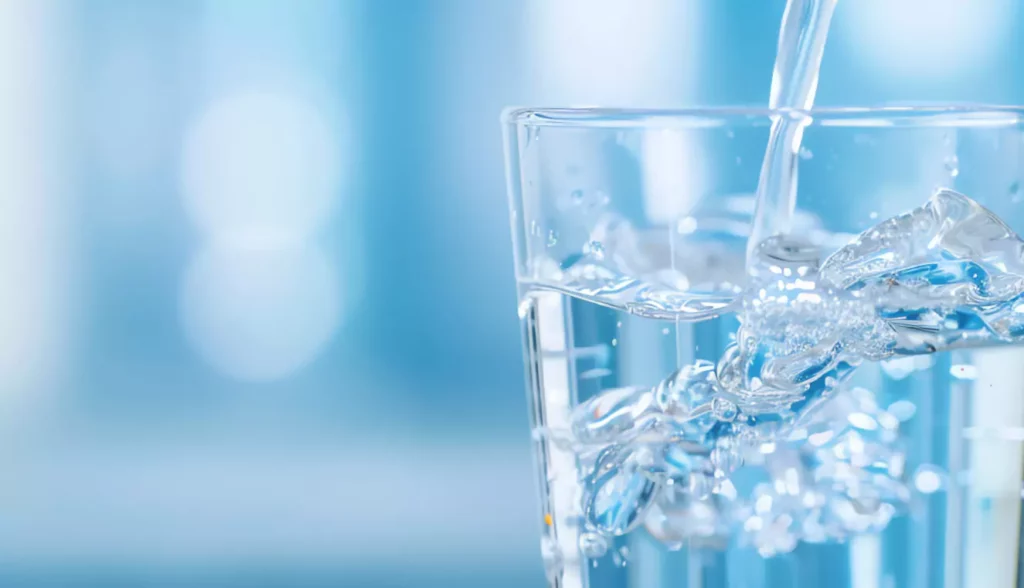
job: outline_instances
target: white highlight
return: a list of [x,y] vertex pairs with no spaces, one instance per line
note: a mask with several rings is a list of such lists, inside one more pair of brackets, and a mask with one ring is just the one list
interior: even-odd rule
[[321,114],[308,101],[283,93],[248,92],[233,95],[213,105],[191,129],[186,139],[183,161],[184,196],[187,209],[201,227],[212,233],[240,235],[247,240],[278,240],[311,233],[328,214],[336,198],[340,176],[340,151],[335,137]]
[[700,3],[674,0],[530,0],[527,31],[530,36],[525,44],[531,51],[531,75],[539,79],[539,102],[576,105],[627,106],[665,106],[681,102],[691,95],[696,81],[700,39]]
[[0,2],[0,175],[0,356],[0,420],[13,414],[11,401],[29,399],[59,376],[68,338],[69,293],[74,291],[68,277],[66,209],[60,199],[56,184],[62,173],[61,162],[51,141],[54,136],[50,114],[61,105],[54,102],[55,89],[52,85],[53,47],[59,37],[52,29],[57,16],[52,2],[36,2]]
[[888,406],[887,412],[896,418],[901,422],[905,422],[911,419],[916,413],[917,408],[915,404],[907,400],[897,400]]
[[929,467],[922,466],[915,474],[914,483],[918,491],[925,494],[930,494],[938,491],[942,486],[942,479],[937,471]]
[[882,554],[880,537],[876,535],[860,535],[853,537],[850,541],[850,558],[851,588],[879,588],[882,576]]
[[950,367],[950,374],[955,378],[963,380],[974,380],[978,377],[978,372],[975,366],[968,364],[955,364]]
[[969,409],[971,428],[998,433],[971,439],[967,447],[971,477],[963,507],[965,511],[962,539],[964,577],[971,578],[976,585],[994,588],[1011,588],[1018,585],[1017,570],[1021,513],[1020,483],[1024,477],[1024,446],[1012,437],[1024,424],[1024,354],[1020,348],[1005,347],[973,350],[970,355],[975,380],[960,380]]
[[298,245],[273,249],[245,248],[214,245],[200,254],[188,269],[183,282],[180,302],[183,325],[189,337],[206,360],[223,372],[238,379],[250,381],[268,381],[288,376],[312,361],[329,341],[340,321],[340,289],[332,263],[315,247]]
[[[645,212],[652,223],[668,224],[686,215],[698,202],[707,184],[707,171],[701,156],[701,143],[699,137],[690,132],[674,130],[653,130],[644,132],[642,146],[643,153],[642,164],[644,187],[643,192]],[[687,221],[693,225],[690,232],[698,228],[694,219],[683,219],[680,226],[685,227]]]
[[[701,3],[672,0],[531,0],[529,4],[528,35],[525,45],[530,48],[531,75],[538,80],[534,101],[554,104],[612,106],[675,106],[694,97],[698,78],[701,43]],[[640,146],[646,212],[653,223],[671,223],[693,207],[707,183],[704,165],[699,159],[701,144],[695,135],[669,131],[655,131],[642,134]]]
[[997,57],[1013,23],[1013,3],[1004,1],[973,2],[961,0],[859,0],[843,5],[842,16],[836,19],[836,25],[848,29],[839,37],[854,46],[848,48],[857,60],[886,77],[921,81],[961,74],[982,66]]

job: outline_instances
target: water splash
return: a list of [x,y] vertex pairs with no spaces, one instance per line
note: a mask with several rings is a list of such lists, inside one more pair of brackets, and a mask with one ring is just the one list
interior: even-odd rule
[[[799,541],[841,540],[853,534],[879,531],[907,503],[911,492],[904,480],[905,456],[898,444],[898,428],[907,411],[878,408],[871,392],[843,384],[861,363],[948,349],[968,344],[1021,342],[1024,335],[1024,242],[992,213],[963,194],[941,189],[919,208],[882,222],[861,234],[821,263],[816,247],[775,235],[761,244],[751,265],[751,285],[742,299],[736,340],[716,365],[702,360],[680,369],[654,387],[611,390],[578,406],[572,416],[572,432],[582,446],[599,444],[605,448],[584,465],[590,473],[583,482],[586,525],[597,532],[618,536],[641,525],[672,548],[693,539],[715,543],[734,535],[767,556],[792,550]],[[754,472],[765,481],[741,493],[734,476]]]

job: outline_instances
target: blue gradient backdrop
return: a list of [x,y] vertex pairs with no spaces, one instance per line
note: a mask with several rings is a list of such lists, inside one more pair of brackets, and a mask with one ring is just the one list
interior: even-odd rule
[[[522,587],[543,585],[520,356],[498,113],[507,104],[681,106],[766,103],[782,2],[670,0],[180,0],[12,0],[0,6],[0,586],[190,586]],[[859,0],[840,4],[826,56],[818,103],[860,105],[896,101],[1022,101],[1022,7],[1012,0]]]

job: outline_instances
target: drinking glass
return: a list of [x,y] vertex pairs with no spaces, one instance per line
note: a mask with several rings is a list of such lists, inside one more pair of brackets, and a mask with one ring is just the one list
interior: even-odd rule
[[[772,126],[783,121],[803,128],[792,148],[799,181],[794,206],[769,223],[824,260],[873,227],[921,207],[948,189],[967,196],[1015,232],[1024,229],[1024,128],[1021,109],[1000,106],[797,110],[715,109],[690,110],[510,109],[503,114],[509,199],[530,414],[540,495],[541,550],[550,586],[563,588],[872,587],[1008,587],[1024,585],[1019,569],[1024,468],[1024,346],[958,345],[936,353],[906,353],[864,362],[837,387],[860,408],[848,413],[854,453],[874,443],[886,457],[879,475],[896,498],[853,496],[836,473],[801,469],[800,489],[786,486],[786,471],[773,478],[734,462],[732,473],[666,475],[658,460],[723,460],[721,445],[704,446],[651,429],[629,438],[629,458],[638,470],[624,474],[623,438],[588,437],[579,420],[605,418],[610,429],[628,430],[645,407],[627,409],[621,423],[608,418],[644,391],[670,390],[677,369],[690,377],[709,366],[721,378],[722,355],[733,345],[754,277],[747,267],[748,240],[758,213],[756,193]],[[842,494],[829,516],[843,520],[841,532],[806,519],[823,492]],[[761,448],[788,443],[797,456],[820,440],[779,427],[779,440],[760,438]],[[858,463],[850,445],[827,446],[846,473],[865,473],[880,462]],[[793,328],[800,332],[830,318],[811,309]],[[735,418],[733,403],[715,401],[716,418]],[[747,329],[752,340],[771,335]],[[941,224],[947,211],[930,209]]]

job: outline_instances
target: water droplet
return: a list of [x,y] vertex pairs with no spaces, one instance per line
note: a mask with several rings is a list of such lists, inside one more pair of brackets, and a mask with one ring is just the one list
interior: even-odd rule
[[608,539],[604,536],[595,532],[584,532],[579,537],[579,547],[583,556],[592,559],[603,557],[607,551],[608,547]]
[[726,129],[726,137],[730,139],[731,139],[735,138],[735,134],[734,130],[730,129]]
[[584,192],[580,189],[576,189],[571,192],[571,198],[574,204],[580,204],[583,200],[584,196]]
[[628,562],[627,557],[629,552],[627,546],[622,546],[618,551],[613,552],[612,556],[613,564],[619,567],[625,567]]
[[662,329],[662,333],[663,335],[667,335],[670,333],[670,329],[667,327],[666,327]]
[[872,211],[871,213],[870,211],[869,217],[872,221],[873,220],[877,219],[879,215],[877,211]]
[[611,341],[611,346],[615,347],[616,346],[618,345],[618,340],[615,338],[614,337]]
[[1019,203],[1022,199],[1022,195],[1020,193],[1020,181],[1015,181],[1010,184],[1009,189],[1009,193],[1011,196],[1011,202],[1015,203]]
[[947,156],[944,160],[944,165],[945,169],[949,172],[951,178],[956,178],[959,174],[959,165],[958,158],[955,154]]
[[813,158],[813,154],[810,150],[803,146],[801,146],[798,153],[800,158],[804,160],[808,160]]

